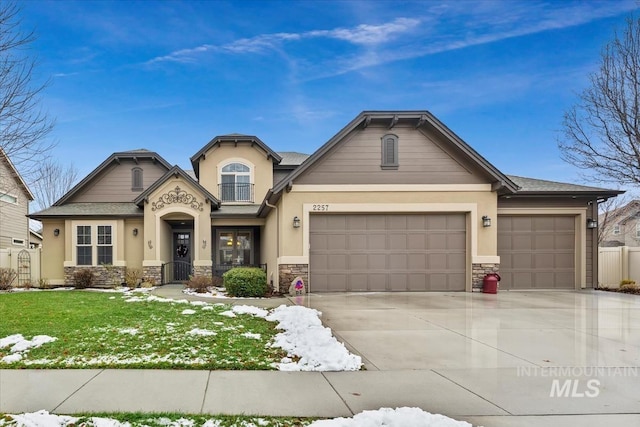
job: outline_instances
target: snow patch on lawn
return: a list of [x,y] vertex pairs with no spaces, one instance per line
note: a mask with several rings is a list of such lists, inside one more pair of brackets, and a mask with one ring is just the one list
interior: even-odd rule
[[208,336],[214,336],[218,334],[214,331],[209,330],[205,329],[195,328],[187,332],[188,335]]
[[255,333],[248,332],[241,334],[241,335],[247,338],[256,339],[261,339],[261,334]]
[[236,315],[232,310],[229,310],[219,313],[219,315],[224,316],[231,318],[235,318],[236,316]]
[[[284,331],[276,335],[272,346],[281,348],[288,352],[288,358],[277,365],[279,370],[288,371],[355,371],[360,370],[362,363],[361,357],[350,353],[331,333],[331,329],[322,326],[320,319],[321,313],[316,310],[301,306],[289,306],[281,305],[265,318],[266,320],[278,322],[277,328]],[[294,362],[293,359],[297,356],[299,360]]]
[[125,329],[120,329],[118,332],[121,334],[137,335],[139,331],[138,329],[134,328],[123,328]]
[[196,311],[191,309],[186,309],[182,311],[181,314],[186,315],[191,315],[196,313]]
[[46,335],[39,335],[35,336],[30,340],[25,339],[22,334],[14,334],[1,339],[0,340],[0,348],[11,346],[10,351],[11,354],[2,358],[1,361],[7,363],[12,363],[21,360],[24,354],[33,348],[37,348],[47,343],[52,342],[57,340],[57,338]]
[[[364,411],[349,418],[339,418],[315,421],[308,427],[407,427],[412,426],[435,427],[473,427],[469,422],[458,421],[440,414],[432,414],[417,408],[402,407],[394,409],[384,408],[377,410]],[[7,413],[7,419],[0,421],[0,426],[9,427],[65,427],[77,424],[80,419],[72,416],[51,414],[44,409],[36,412],[13,415]],[[121,422],[114,419],[93,417],[87,422],[81,425],[88,427],[131,427],[129,422]],[[195,426],[194,420],[183,418],[175,421],[165,418],[157,418],[154,420],[150,419],[145,422],[169,426]],[[264,419],[256,419],[257,425],[251,422],[243,422],[242,426],[251,427],[256,427],[267,424]],[[219,427],[221,424],[219,420],[211,419],[204,422],[203,427]],[[133,423],[137,426],[141,424]]]

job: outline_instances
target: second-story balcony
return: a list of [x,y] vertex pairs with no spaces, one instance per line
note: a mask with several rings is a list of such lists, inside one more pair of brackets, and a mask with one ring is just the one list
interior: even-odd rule
[[236,202],[253,203],[254,201],[254,184],[250,183],[223,183],[218,185],[219,189],[219,197],[222,203]]

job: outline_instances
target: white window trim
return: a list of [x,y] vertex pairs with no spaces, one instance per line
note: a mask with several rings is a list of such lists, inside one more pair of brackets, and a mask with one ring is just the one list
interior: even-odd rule
[[621,228],[619,223],[615,224],[614,224],[612,232],[613,235],[619,235],[621,232]]
[[[117,238],[118,234],[117,221],[103,221],[98,220],[94,221],[71,221],[71,237],[72,241],[71,260],[70,262],[65,262],[64,265],[74,267],[98,267],[97,250],[98,245],[97,241],[98,226],[111,226],[112,238],[112,265],[119,266],[125,265],[123,263],[118,261],[118,255],[117,246],[118,240]],[[77,226],[91,226],[92,265],[78,265],[77,260]]]
[[640,239],[640,221],[636,223],[635,237],[638,239]]
[[[15,205],[19,205],[19,197],[11,193],[6,192],[0,192],[0,201],[10,204]],[[15,201],[6,200],[5,197],[9,197],[15,199]]]
[[25,239],[13,238],[12,239],[12,245],[17,246],[25,246]]

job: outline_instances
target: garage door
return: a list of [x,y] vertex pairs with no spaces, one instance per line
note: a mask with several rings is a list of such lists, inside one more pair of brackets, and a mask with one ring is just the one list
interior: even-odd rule
[[310,216],[310,292],[360,291],[465,291],[466,263],[466,220],[464,214],[350,214],[346,215],[325,214]]
[[499,215],[498,220],[498,254],[500,258],[501,289],[527,289],[538,288],[542,289],[557,288],[573,289],[575,282],[575,216],[513,216]]

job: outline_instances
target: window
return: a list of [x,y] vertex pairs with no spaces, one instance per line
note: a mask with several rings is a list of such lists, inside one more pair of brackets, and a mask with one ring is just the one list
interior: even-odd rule
[[398,161],[398,137],[392,134],[388,134],[382,137],[382,160],[381,169],[398,169],[399,164]]
[[640,238],[640,222],[637,222],[636,225],[636,236],[634,237],[639,238]]
[[12,238],[12,244],[18,246],[25,246],[25,241],[22,239]]
[[77,265],[92,265],[92,257],[91,234],[91,226],[77,226]]
[[617,235],[621,234],[620,233],[620,224],[615,224],[613,227],[613,229],[612,234]]
[[132,190],[134,191],[143,190],[143,169],[138,167],[136,167],[132,169]]
[[0,194],[0,201],[2,201],[13,204],[17,204],[18,202],[18,198],[9,194]]
[[104,264],[112,264],[113,260],[112,232],[112,226],[97,226],[97,261],[99,265]]
[[252,202],[253,200],[252,194],[251,173],[251,169],[247,166],[241,163],[232,163],[223,167],[221,173],[220,195],[223,202]]

